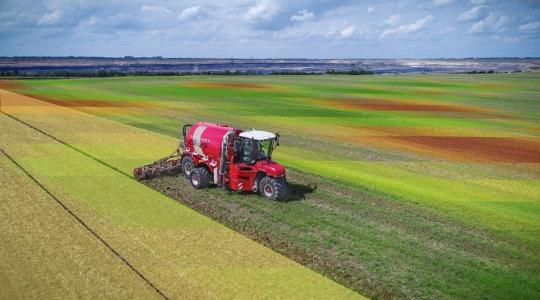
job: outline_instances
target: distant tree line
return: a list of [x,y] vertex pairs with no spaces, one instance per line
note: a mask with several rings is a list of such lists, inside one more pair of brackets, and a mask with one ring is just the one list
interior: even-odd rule
[[[521,73],[525,71],[520,70],[516,70],[508,72],[499,72],[492,70],[487,70],[489,71],[483,70],[475,70],[473,71],[469,71],[461,73],[464,74],[487,74],[504,73]],[[534,71],[533,69],[532,71]],[[527,72],[526,70],[525,72]]]
[[177,76],[200,75],[228,75],[232,76],[237,75],[321,75],[325,74],[336,75],[368,75],[375,74],[371,71],[365,70],[330,70],[315,72],[317,71],[293,71],[289,70],[271,71],[260,71],[256,70],[246,71],[241,71],[237,70],[233,71],[228,70],[224,71],[210,71],[188,72],[180,72],[170,71],[160,72],[138,71],[133,71],[125,72],[112,70],[82,71],[61,71],[31,72],[23,72],[15,70],[16,71],[0,71],[0,77],[14,77],[37,78],[68,78],[91,77],[114,77],[137,76]]
[[368,70],[360,69],[359,70],[341,71],[332,70],[328,70],[327,69],[326,74],[337,75],[342,75],[340,74],[349,75],[372,75],[375,73],[373,72]]
[[464,73],[467,74],[493,74],[496,73],[492,70],[487,71],[483,70],[473,70],[475,71],[469,71]]
[[[224,71],[209,71],[187,72],[163,71],[165,72],[133,71],[125,72],[113,70],[81,71],[58,71],[36,72],[6,71],[0,71],[0,78],[71,78],[94,77],[115,77],[138,76],[178,76],[201,75],[224,75],[229,76],[252,75],[337,75],[371,75],[376,74],[372,71],[360,69],[356,70],[336,70],[314,71],[277,70],[271,71],[252,70],[248,71],[242,71],[238,70],[232,71],[228,70]],[[463,72],[460,74],[493,74],[498,72],[491,70],[475,70]],[[512,72],[513,73],[522,72],[520,69]]]

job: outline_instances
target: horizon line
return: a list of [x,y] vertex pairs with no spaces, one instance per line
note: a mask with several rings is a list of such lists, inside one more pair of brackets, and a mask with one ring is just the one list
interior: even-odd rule
[[228,59],[231,60],[235,59],[242,60],[456,60],[479,59],[540,59],[540,56],[500,56],[488,57],[490,56],[482,57],[436,57],[414,58],[409,57],[397,58],[304,58],[298,57],[264,58],[248,57],[250,58],[242,57],[175,57],[153,56],[133,56],[129,55],[121,56],[87,56],[65,55],[58,56],[52,55],[0,55],[0,58],[89,58],[94,59],[98,58],[115,59],[190,59],[198,59],[205,60],[217,59],[224,60]]

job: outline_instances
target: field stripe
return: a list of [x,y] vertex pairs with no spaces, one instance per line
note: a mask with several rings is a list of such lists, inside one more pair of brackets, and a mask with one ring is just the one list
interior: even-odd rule
[[129,268],[148,284],[151,288],[155,290],[159,295],[165,299],[170,299],[158,288],[138,270],[125,258],[108,243],[68,207],[58,198],[53,194],[49,190],[14,159],[7,153],[2,149],[0,149],[0,152],[22,171],[26,175],[46,193],[57,203],[80,224],[97,239],[117,257]]
[[1,111],[1,113],[14,120],[22,124],[27,126],[36,131],[54,140],[59,143],[60,143],[93,160],[131,179],[136,181],[133,177],[128,174],[101,160],[75,147],[46,132],[23,121],[5,112]]

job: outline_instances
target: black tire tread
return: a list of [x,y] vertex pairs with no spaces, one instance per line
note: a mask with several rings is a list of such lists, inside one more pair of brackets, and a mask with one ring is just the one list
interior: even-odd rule
[[199,185],[197,186],[193,185],[192,181],[191,180],[191,175],[190,178],[190,182],[194,188],[199,189],[204,189],[209,187],[210,185],[210,172],[204,167],[197,167],[192,170],[192,173],[196,173],[200,176]]
[[[191,162],[192,165],[193,163],[193,159],[188,155],[186,155],[182,158],[181,163],[181,172],[185,177],[189,178],[189,176],[185,171],[185,167],[184,167],[186,163]],[[194,167],[192,167],[192,172],[194,169]]]
[[268,198],[274,201],[281,201],[285,200],[288,196],[288,185],[285,178],[284,178],[263,177],[259,182],[259,188],[260,194],[266,197],[263,192],[263,187],[265,183],[266,185],[267,180],[271,184],[273,189],[273,193],[271,197],[267,197]]

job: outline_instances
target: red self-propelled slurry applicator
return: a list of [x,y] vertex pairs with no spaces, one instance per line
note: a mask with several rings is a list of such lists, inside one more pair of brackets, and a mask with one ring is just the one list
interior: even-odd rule
[[288,187],[285,168],[271,159],[273,150],[279,145],[279,134],[256,130],[244,131],[221,124],[199,122],[193,125],[184,125],[182,129],[182,140],[178,148],[172,155],[163,158],[149,165],[134,169],[134,177],[141,180],[163,175],[173,175],[181,172],[188,178],[192,186],[197,189],[207,188],[212,185],[240,192],[254,192],[273,200],[285,200],[288,195]]

